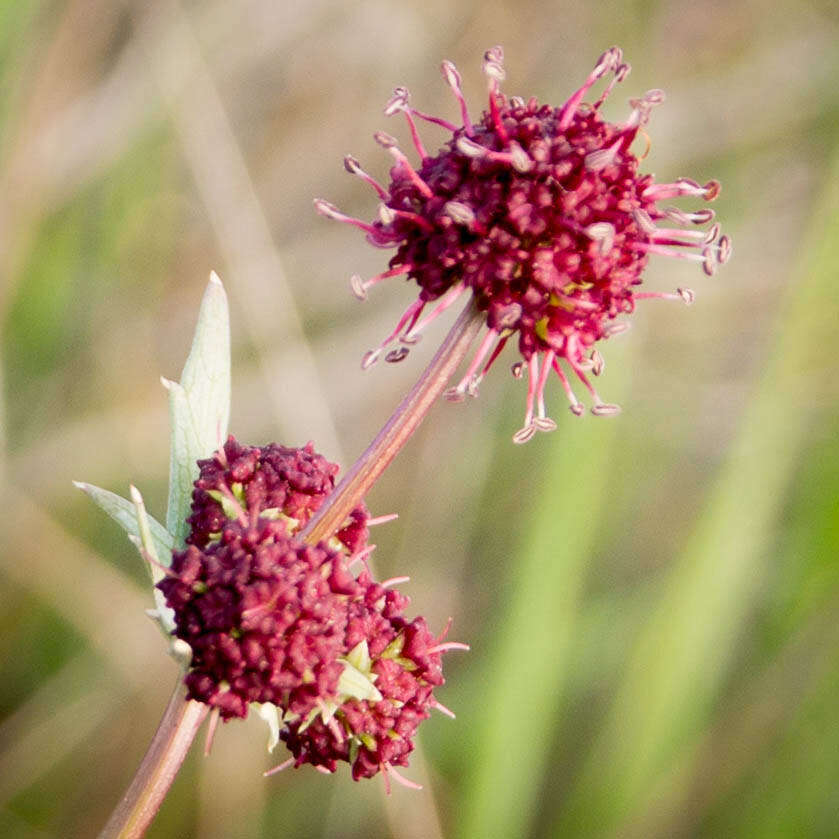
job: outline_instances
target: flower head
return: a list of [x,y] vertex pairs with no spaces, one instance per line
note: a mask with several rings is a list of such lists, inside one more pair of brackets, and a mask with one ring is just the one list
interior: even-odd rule
[[[257,518],[276,518],[284,521],[289,533],[295,533],[305,525],[334,487],[339,467],[316,452],[311,442],[301,448],[293,448],[271,443],[261,448],[241,444],[230,436],[224,446],[208,459],[199,461],[200,472],[194,486],[187,542],[200,548],[220,539],[223,529],[233,522],[248,523]],[[336,534],[336,541],[353,554],[366,544],[368,533],[366,526],[369,515],[363,503],[353,510],[341,529]]]
[[366,565],[368,514],[363,504],[354,510],[347,525],[331,541],[309,546],[294,536],[331,491],[337,467],[315,452],[311,444],[300,450],[272,444],[260,448],[241,445],[232,436],[214,457],[199,462],[200,474],[195,483],[187,549],[175,552],[166,576],[158,585],[174,615],[174,636],[189,645],[191,657],[185,680],[190,698],[211,706],[222,719],[245,718],[252,703],[274,706],[282,727],[279,734],[294,756],[280,766],[309,763],[328,773],[336,770],[338,762],[350,763],[356,780],[384,772],[411,786],[393,767],[407,764],[417,726],[436,708],[450,714],[433,696],[433,688],[443,684],[441,656],[446,649],[466,647],[432,637],[422,617],[409,621],[403,614],[410,600],[392,587],[406,578],[375,583]]
[[[395,160],[387,189],[375,181],[352,156],[344,159],[347,170],[369,182],[381,199],[378,216],[371,224],[345,215],[320,198],[314,203],[321,214],[360,227],[374,246],[397,249],[386,271],[365,281],[354,275],[350,286],[362,300],[372,285],[401,274],[417,282],[421,292],[380,346],[364,355],[364,368],[372,364],[397,339],[401,345],[385,354],[388,362],[402,361],[424,328],[459,298],[471,292],[479,309],[486,312],[487,331],[462,380],[445,395],[455,401],[477,394],[478,385],[510,337],[516,335],[523,360],[512,367],[517,378],[527,369],[529,383],[524,425],[512,438],[520,443],[557,426],[546,412],[544,390],[552,370],[558,376],[575,415],[584,411],[560,362],[564,362],[591,394],[593,414],[617,414],[619,407],[602,402],[586,373],[600,374],[604,362],[594,343],[627,328],[616,316],[633,312],[637,300],[653,297],[693,301],[693,291],[678,288],[675,293],[637,292],[643,270],[651,253],[696,261],[709,276],[730,254],[730,241],[715,224],[703,231],[692,228],[712,222],[714,212],[706,208],[690,212],[659,203],[684,196],[712,200],[720,191],[716,180],[703,185],[686,178],[662,185],[638,171],[639,159],[630,147],[665,94],[655,89],[630,102],[632,109],[626,121],[613,125],[598,113],[609,92],[630,72],[618,47],[605,51],[584,83],[560,108],[501,94],[500,83],[505,77],[501,47],[486,52],[483,64],[489,87],[489,108],[473,123],[462,93],[459,72],[446,60],[441,68],[461,110],[461,126],[416,110],[406,88],[397,88],[384,113],[405,115],[419,161],[415,167],[391,136],[379,131],[374,138]],[[417,119],[432,122],[451,132],[451,139],[433,156],[426,151],[417,129]],[[611,78],[593,105],[582,101],[596,82]],[[425,317],[421,316],[430,302],[439,301]]]

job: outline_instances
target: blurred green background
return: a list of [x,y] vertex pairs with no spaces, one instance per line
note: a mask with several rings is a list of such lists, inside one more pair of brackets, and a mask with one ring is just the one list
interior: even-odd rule
[[[448,324],[439,324],[403,365],[360,371],[360,354],[384,336],[413,294],[397,280],[376,288],[364,306],[349,296],[347,278],[377,273],[386,257],[353,231],[313,213],[315,195],[370,218],[375,196],[341,167],[348,151],[382,179],[389,161],[370,136],[381,127],[406,140],[405,127],[380,112],[395,84],[408,85],[419,108],[454,119],[458,113],[437,70],[442,57],[457,62],[474,113],[485,102],[482,51],[502,42],[509,71],[505,91],[562,104],[605,48],[618,42],[634,70],[605,108],[614,120],[627,112],[626,98],[662,86],[669,100],[653,114],[646,168],[660,179],[718,177],[725,188],[715,207],[736,247],[732,262],[712,279],[691,266],[654,258],[646,278],[651,289],[696,288],[694,308],[664,303],[640,306],[629,334],[608,342],[601,393],[625,408],[617,420],[570,416],[557,383],[548,397],[560,429],[519,448],[509,442],[523,412],[524,386],[504,373],[516,355],[509,349],[475,402],[439,406],[368,499],[375,514],[398,511],[400,519],[375,531],[379,574],[410,574],[413,608],[437,628],[454,615],[452,638],[473,644],[470,654],[450,653],[440,698],[459,718],[436,716],[424,726],[422,749],[405,774],[426,784],[416,793],[303,769],[263,779],[261,772],[285,757],[265,754],[266,730],[258,718],[222,727],[208,759],[195,747],[149,835],[159,837],[663,837],[834,837],[839,835],[839,370],[839,10],[833,0],[546,2],[269,0],[188,2],[2,0],[0,7],[0,305],[2,344],[0,591],[0,836],[16,838],[94,836],[132,777],[173,687],[177,670],[143,609],[152,604],[139,561],[120,531],[70,485],[80,478],[122,493],[134,481],[158,518],[164,512],[168,455],[166,399],[157,377],[179,375],[208,273],[217,269],[232,300],[234,369],[232,431],[249,443],[315,441],[322,452],[346,465],[362,450],[419,372]],[[444,136],[430,126],[422,131],[431,148]]]

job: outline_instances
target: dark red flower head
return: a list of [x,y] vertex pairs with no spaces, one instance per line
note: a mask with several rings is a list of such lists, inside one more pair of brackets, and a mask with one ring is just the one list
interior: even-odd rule
[[[663,185],[638,172],[639,159],[630,148],[664,94],[656,89],[630,102],[632,109],[625,123],[607,123],[599,114],[603,100],[630,71],[617,47],[603,54],[581,88],[559,108],[501,94],[499,84],[505,78],[502,49],[498,46],[486,52],[483,65],[489,88],[489,107],[476,122],[471,121],[455,66],[445,60],[441,69],[460,106],[461,126],[413,109],[407,89],[397,88],[384,113],[404,113],[420,163],[414,167],[392,137],[379,131],[374,137],[395,159],[388,188],[379,185],[351,156],[345,159],[346,168],[372,185],[381,200],[378,216],[371,224],[345,215],[320,198],[314,203],[321,214],[359,226],[375,246],[397,248],[388,270],[366,281],[352,277],[352,290],[364,300],[371,285],[400,274],[417,282],[421,292],[380,347],[367,353],[362,364],[367,368],[397,338],[402,345],[386,354],[386,361],[401,361],[427,324],[470,291],[489,328],[460,383],[445,394],[454,401],[476,393],[479,384],[509,338],[516,334],[523,361],[513,366],[517,377],[527,368],[529,382],[524,426],[512,438],[520,443],[556,427],[545,411],[544,388],[552,371],[558,376],[575,415],[584,412],[559,361],[563,360],[591,394],[595,415],[617,414],[619,407],[602,402],[586,373],[600,374],[604,362],[593,344],[627,328],[614,318],[633,311],[637,300],[653,297],[693,301],[690,289],[677,289],[676,293],[637,292],[650,253],[697,261],[708,275],[729,257],[731,246],[716,224],[705,230],[690,229],[712,221],[713,210],[686,211],[660,202],[684,196],[713,200],[720,191],[716,180],[702,186],[686,177]],[[451,139],[433,156],[426,151],[417,131],[416,118],[434,123],[453,133]],[[611,76],[605,90],[592,105],[583,99],[596,81]],[[440,301],[423,319],[422,313],[431,301]]]
[[[188,520],[191,530],[186,542],[201,548],[219,539],[224,528],[234,521],[247,526],[257,518],[271,518],[283,520],[289,533],[295,533],[305,525],[334,487],[339,467],[314,451],[312,442],[301,448],[291,448],[272,443],[261,448],[239,444],[231,435],[224,446],[210,458],[198,462],[200,470],[193,494],[192,511]],[[368,512],[363,504],[353,510],[336,537],[352,554],[366,545]]]

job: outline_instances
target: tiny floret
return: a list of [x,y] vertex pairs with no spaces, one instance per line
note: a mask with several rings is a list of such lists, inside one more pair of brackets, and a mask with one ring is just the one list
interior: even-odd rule
[[[599,109],[616,84],[624,80],[630,69],[618,47],[605,51],[581,87],[560,108],[541,104],[535,99],[507,98],[499,89],[506,75],[500,46],[486,51],[483,62],[489,93],[489,107],[473,123],[462,92],[460,75],[452,63],[444,60],[441,70],[460,108],[461,126],[414,109],[406,88],[397,88],[384,113],[405,116],[419,161],[414,166],[391,135],[377,131],[374,139],[395,158],[387,188],[376,181],[351,156],[345,159],[346,169],[371,184],[381,202],[377,218],[369,223],[345,215],[320,198],[315,204],[320,213],[360,228],[375,247],[396,248],[387,270],[367,280],[353,275],[350,288],[359,299],[366,299],[370,286],[402,274],[419,285],[419,295],[381,345],[365,354],[362,367],[369,367],[383,355],[387,361],[402,361],[425,327],[464,295],[471,294],[486,318],[487,331],[462,380],[444,395],[455,402],[477,394],[479,384],[509,339],[515,335],[528,377],[525,421],[513,439],[520,443],[557,426],[546,412],[545,386],[552,373],[558,377],[574,415],[584,412],[566,373],[572,373],[590,394],[592,414],[603,416],[617,414],[620,408],[602,401],[588,376],[602,371],[602,358],[594,345],[628,327],[617,317],[633,313],[638,300],[660,298],[693,302],[693,291],[681,288],[671,293],[637,291],[651,254],[695,261],[709,276],[731,256],[731,240],[715,225],[706,230],[695,229],[714,220],[711,209],[688,211],[662,203],[684,197],[712,201],[720,192],[717,180],[702,185],[688,178],[657,184],[652,175],[639,173],[640,158],[630,147],[649,121],[652,109],[664,101],[664,93],[656,88],[630,101],[631,112],[623,123],[604,121]],[[451,132],[451,139],[434,155],[428,154],[419,137],[416,120],[431,122]],[[592,104],[584,101],[595,83],[608,78],[605,88]],[[404,346],[385,354],[384,350],[396,340]],[[437,303],[423,318],[427,305]]]

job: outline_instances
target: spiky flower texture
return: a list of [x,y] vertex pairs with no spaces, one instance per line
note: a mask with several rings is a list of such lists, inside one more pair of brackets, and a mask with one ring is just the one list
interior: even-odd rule
[[185,679],[189,697],[211,706],[223,720],[246,717],[251,703],[271,704],[279,715],[280,735],[293,755],[277,768],[308,763],[326,772],[334,772],[339,762],[350,763],[355,780],[383,774],[411,787],[394,767],[407,765],[417,727],[435,709],[452,714],[434,698],[433,689],[443,684],[441,653],[449,649],[467,649],[465,645],[432,637],[423,618],[407,619],[403,613],[410,601],[393,587],[407,577],[376,583],[366,567],[368,524],[375,524],[363,504],[355,508],[331,541],[307,546],[296,535],[332,490],[338,467],[313,450],[312,443],[302,448],[241,445],[232,436],[214,456],[199,462],[200,472],[194,488],[187,549],[175,552],[167,575],[158,585],[175,614],[175,636],[189,645],[192,659]]
[[[352,278],[352,290],[363,300],[372,285],[400,274],[416,281],[421,291],[380,346],[366,353],[362,365],[368,368],[395,341],[401,344],[384,355],[388,362],[402,361],[428,324],[469,291],[486,318],[487,330],[461,381],[444,395],[455,402],[477,394],[479,384],[511,336],[517,335],[522,360],[513,365],[514,376],[529,375],[524,424],[512,439],[523,444],[538,431],[552,431],[557,425],[547,414],[544,391],[552,371],[559,379],[576,416],[584,412],[561,361],[589,390],[594,415],[617,414],[619,407],[602,401],[587,374],[600,374],[604,362],[594,344],[628,327],[616,317],[633,312],[637,300],[653,297],[693,302],[693,291],[681,287],[674,293],[638,292],[650,254],[697,261],[708,276],[731,255],[730,239],[714,223],[711,209],[688,211],[660,203],[685,196],[712,201],[721,189],[715,180],[702,185],[685,177],[663,185],[638,172],[640,160],[630,148],[664,94],[658,89],[630,101],[632,110],[625,123],[609,123],[600,116],[601,104],[630,69],[618,47],[605,51],[582,86],[558,109],[532,99],[508,98],[499,90],[505,74],[500,46],[486,52],[482,66],[488,79],[489,107],[475,123],[471,120],[455,65],[444,60],[441,70],[461,109],[461,126],[414,109],[406,89],[397,87],[384,112],[404,114],[420,161],[414,167],[393,137],[379,131],[374,139],[394,157],[390,184],[385,189],[351,157],[345,158],[345,168],[371,185],[380,197],[378,218],[371,223],[345,215],[321,198],[314,202],[320,214],[360,227],[374,246],[396,249],[388,270],[370,279]],[[417,131],[417,118],[451,130],[452,137],[436,155],[428,154]],[[605,77],[611,78],[593,105],[583,101],[590,88]],[[423,318],[427,305],[437,303]]]

